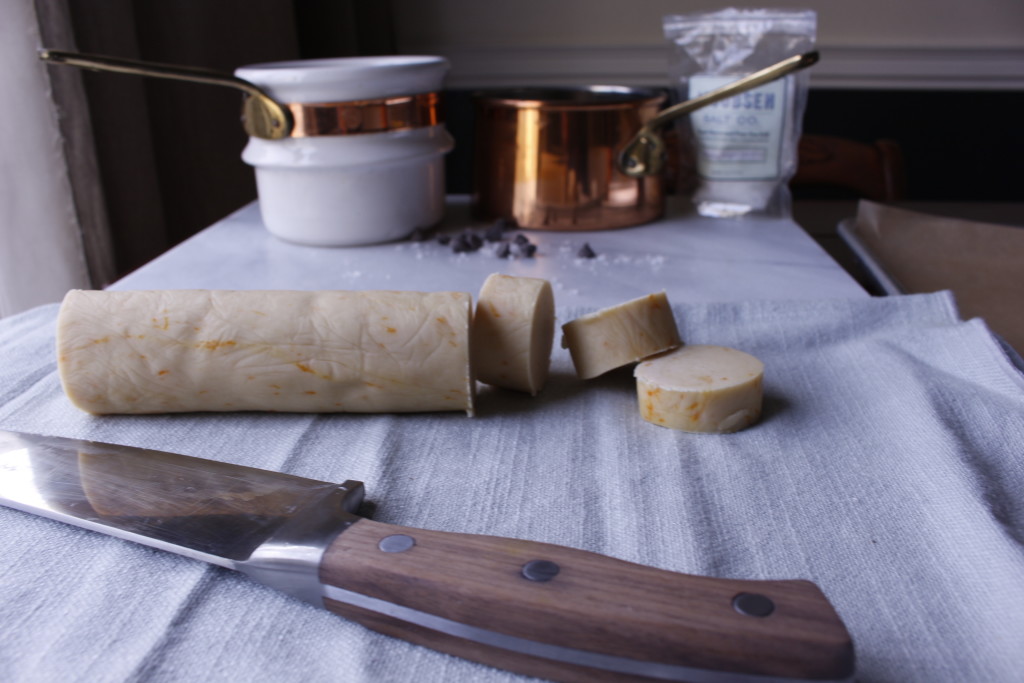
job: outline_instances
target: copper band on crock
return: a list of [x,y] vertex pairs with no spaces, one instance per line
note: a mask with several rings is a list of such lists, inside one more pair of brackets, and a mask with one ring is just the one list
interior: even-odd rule
[[431,92],[416,95],[369,100],[328,103],[293,103],[285,105],[293,117],[294,125],[290,137],[333,136],[383,132],[428,127],[442,123],[439,93]]

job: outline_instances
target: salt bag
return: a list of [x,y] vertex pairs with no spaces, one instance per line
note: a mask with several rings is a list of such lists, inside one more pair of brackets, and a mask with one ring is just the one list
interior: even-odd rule
[[[695,189],[681,182],[680,191],[692,191],[695,207],[702,216],[733,217],[753,212],[769,216],[790,217],[791,199],[788,184],[797,167],[797,153],[809,83],[809,71],[802,70],[700,109],[676,123],[681,145],[679,178],[698,178]],[[714,12],[664,16],[664,34],[673,47],[669,70],[679,99],[695,98],[792,56],[813,51],[816,39],[816,12],[808,10],[750,9],[726,9]]]

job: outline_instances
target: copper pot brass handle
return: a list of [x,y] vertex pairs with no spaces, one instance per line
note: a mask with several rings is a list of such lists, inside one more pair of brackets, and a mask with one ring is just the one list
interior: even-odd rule
[[712,91],[665,109],[645,124],[624,148],[617,159],[620,171],[631,177],[642,177],[659,173],[663,166],[666,146],[657,131],[662,126],[679,117],[706,106],[777,79],[796,71],[814,65],[819,59],[819,52],[812,51],[788,58]]
[[207,69],[147,62],[112,57],[51,50],[43,50],[39,56],[44,61],[96,70],[223,86],[243,91],[246,95],[243,106],[243,127],[250,136],[273,140],[285,138],[292,134],[293,120],[290,111],[254,84],[234,76]]

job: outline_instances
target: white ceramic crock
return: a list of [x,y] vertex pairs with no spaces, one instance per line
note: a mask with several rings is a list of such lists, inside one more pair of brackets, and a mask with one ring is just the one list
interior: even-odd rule
[[[404,238],[417,228],[428,227],[440,221],[444,208],[444,156],[454,145],[442,123],[427,126],[379,132],[291,137],[276,141],[251,137],[241,157],[255,169],[261,215],[269,232],[286,241],[317,246],[351,246],[385,242]],[[234,75],[261,87],[281,104],[343,103],[439,92],[449,65],[444,58],[432,56],[382,56],[267,63],[241,67]]]

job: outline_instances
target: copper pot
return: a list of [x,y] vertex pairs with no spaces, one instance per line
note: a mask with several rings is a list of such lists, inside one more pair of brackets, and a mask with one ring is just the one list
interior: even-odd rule
[[480,219],[512,218],[523,228],[558,230],[593,230],[631,226],[655,220],[663,214],[664,198],[663,182],[659,176],[630,177],[618,169],[617,155],[641,127],[655,117],[667,97],[659,91],[612,86],[594,86],[573,88],[521,88],[482,93],[476,97],[475,214]]
[[524,88],[482,93],[476,97],[475,212],[479,219],[510,218],[524,228],[556,230],[597,230],[637,225],[659,218],[664,213],[664,190],[661,172],[666,154],[658,128],[678,117],[818,62],[817,51],[791,57],[714,90],[659,112],[666,96],[659,91],[615,86],[596,86],[572,88]]

